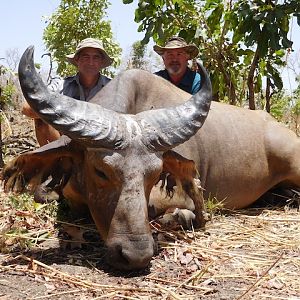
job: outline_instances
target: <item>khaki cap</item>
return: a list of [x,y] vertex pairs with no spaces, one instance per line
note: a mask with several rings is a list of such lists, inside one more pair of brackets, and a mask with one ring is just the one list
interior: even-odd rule
[[102,54],[104,58],[104,63],[103,68],[107,67],[111,65],[113,61],[113,59],[109,57],[109,56],[104,49],[103,46],[102,42],[100,40],[92,38],[87,38],[83,40],[77,45],[76,52],[68,55],[66,55],[67,60],[72,64],[76,66],[75,57],[82,49],[87,48],[94,48],[99,50]]
[[173,49],[183,49],[188,53],[189,57],[189,59],[193,59],[194,58],[198,55],[199,51],[199,49],[193,44],[187,44],[187,43],[183,38],[174,36],[169,39],[164,47],[158,45],[154,45],[153,48],[154,51],[160,55],[163,55],[166,50]]

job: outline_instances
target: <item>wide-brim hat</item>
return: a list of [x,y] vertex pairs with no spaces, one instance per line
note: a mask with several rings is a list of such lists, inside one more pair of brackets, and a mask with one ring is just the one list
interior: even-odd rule
[[158,45],[154,45],[153,48],[154,51],[160,55],[163,55],[166,50],[173,49],[184,49],[189,56],[189,59],[193,59],[194,58],[198,55],[199,51],[199,50],[196,45],[192,44],[187,44],[187,43],[183,38],[179,37],[173,37],[169,39],[164,47]]
[[87,48],[94,48],[99,50],[103,56],[104,60],[103,64],[103,68],[105,68],[111,65],[113,61],[113,60],[107,53],[104,49],[102,42],[100,40],[92,38],[86,38],[79,43],[76,49],[75,53],[74,53],[67,55],[66,54],[67,61],[76,66],[77,66],[76,61],[75,63],[75,58],[82,49]]

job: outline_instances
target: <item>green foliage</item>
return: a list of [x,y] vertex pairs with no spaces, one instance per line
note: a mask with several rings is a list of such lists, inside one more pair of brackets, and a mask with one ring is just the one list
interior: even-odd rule
[[1,204],[3,208],[0,214],[2,226],[0,233],[0,248],[1,252],[9,252],[23,249],[27,249],[49,238],[53,235],[53,229],[52,220],[55,218],[57,209],[56,203],[46,204],[39,204],[34,202],[31,195],[25,193],[21,195],[11,195],[1,200]]
[[290,102],[290,110],[287,119],[288,119],[287,122],[288,123],[290,128],[295,131],[298,136],[300,135],[300,85],[299,85],[292,95]]
[[12,208],[16,209],[20,209],[28,211],[34,211],[34,208],[32,198],[33,197],[26,193],[24,194],[20,195],[22,196],[10,195],[9,198],[8,203],[10,204]]
[[293,99],[292,112],[296,117],[300,116],[300,83],[297,88],[294,92],[293,95]]
[[[75,67],[68,63],[65,58],[67,54],[74,53],[77,45],[80,41],[88,37],[98,38],[102,41],[105,49],[114,60],[113,67],[117,67],[120,63],[119,57],[121,53],[121,49],[117,43],[113,40],[113,35],[111,29],[110,21],[105,20],[106,12],[109,2],[106,0],[61,0],[61,3],[58,8],[49,19],[43,37],[47,48],[58,65],[57,73],[62,76],[73,75],[75,71]],[[112,71],[105,69],[103,73],[111,76],[113,75]]]
[[[232,104],[243,104],[251,93],[263,93],[264,81],[268,78],[271,82],[271,87],[275,90],[280,90],[282,86],[282,81],[279,70],[284,64],[283,56],[292,46],[292,42],[288,37],[289,23],[292,16],[296,16],[299,24],[300,18],[300,6],[298,0],[289,0],[280,2],[271,0],[248,1],[244,0],[231,1],[213,0],[200,1],[192,0],[139,0],[135,15],[135,20],[139,25],[139,31],[145,31],[145,36],[142,42],[147,44],[151,36],[157,44],[163,44],[171,35],[178,35],[184,38],[189,42],[195,43],[200,48],[200,57],[209,71],[211,76],[215,100],[227,99]],[[130,0],[123,0],[124,4],[133,2]]]
[[[4,86],[0,86],[0,109],[2,110],[8,105],[12,105],[12,99],[15,94],[17,91],[15,85],[11,79],[6,79],[6,83]],[[8,74],[12,71],[11,70],[1,65],[0,66],[0,76],[7,74]]]
[[18,195],[14,194],[9,196],[8,199],[7,204],[8,204],[14,209],[23,211],[27,211],[41,217],[44,215],[45,220],[49,218],[53,218],[56,216],[57,212],[57,204],[58,203],[54,202],[47,204],[43,204],[37,203],[33,201],[33,196],[29,194],[25,193]]
[[272,98],[272,100],[270,114],[274,117],[279,121],[283,121],[283,117],[285,117],[288,113],[290,111],[292,98],[289,96],[285,95],[284,91],[280,91],[282,92],[275,93]]
[[[189,40],[190,33],[186,29],[191,29],[195,32],[197,20],[191,17],[196,16],[196,12],[193,10],[197,1],[191,0],[171,0],[173,1],[158,0],[154,1],[150,0],[143,1],[139,0],[138,7],[135,13],[135,21],[140,24],[138,31],[146,31],[145,36],[142,42],[144,43],[148,43],[151,37],[156,41],[164,42],[172,35],[176,34],[181,30],[181,36],[186,38]],[[188,17],[189,19],[189,25],[184,21]],[[122,1],[126,4],[129,1]]]
[[205,204],[206,212],[209,214],[210,218],[208,219],[212,220],[214,215],[215,215],[221,211],[224,207],[224,203],[226,199],[220,200],[217,199],[217,198],[210,195],[209,195],[205,202]]
[[146,62],[144,59],[144,58],[146,51],[146,45],[141,43],[139,40],[132,45],[131,65],[132,68],[144,69]]
[[[300,89],[299,88],[294,91],[293,95],[288,95],[284,90],[274,93],[271,99],[271,105],[270,113],[275,119],[289,126],[289,128],[293,130],[298,136],[299,134],[300,103],[300,92],[299,94]],[[265,103],[265,99],[261,99],[257,104],[260,109],[264,109]]]
[[259,59],[259,63],[254,65],[257,70],[257,74],[263,73],[263,75],[271,79],[273,86],[280,90],[283,85],[277,68],[284,65],[284,61],[282,59],[284,55],[284,50],[292,47],[293,42],[288,39],[289,23],[292,16],[300,13],[300,6],[294,1],[283,1],[283,4],[279,4],[275,1],[251,1],[241,0],[236,3],[234,11],[238,21],[238,26],[234,33],[234,39],[236,40],[238,35],[240,41],[241,41],[248,47],[254,47]]
[[292,108],[292,113],[297,116],[300,116],[300,98],[297,98],[293,107]]
[[0,97],[0,107],[2,110],[5,106],[10,105],[12,105],[12,98],[13,96],[16,92],[16,88],[14,84],[15,83],[9,82],[2,88],[2,91]]

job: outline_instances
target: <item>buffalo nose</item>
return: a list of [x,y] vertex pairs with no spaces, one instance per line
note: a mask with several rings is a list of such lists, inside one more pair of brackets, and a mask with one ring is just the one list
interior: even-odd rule
[[138,241],[133,242],[121,243],[120,241],[108,244],[108,249],[107,256],[109,264],[118,269],[127,270],[132,270],[143,269],[147,267],[151,259],[154,254],[154,242],[152,237],[146,241],[144,240],[137,242]]

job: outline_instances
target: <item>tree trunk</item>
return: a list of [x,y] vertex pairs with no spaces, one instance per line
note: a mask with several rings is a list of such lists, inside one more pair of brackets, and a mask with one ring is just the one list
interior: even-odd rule
[[269,78],[267,78],[266,91],[266,103],[265,107],[267,112],[270,113],[271,104],[270,100],[271,102],[271,82]]
[[222,60],[219,57],[217,58],[218,64],[222,73],[224,77],[225,82],[227,87],[228,92],[228,96],[230,100],[230,104],[235,105],[236,105],[236,92],[234,84],[232,81],[230,74],[230,73],[225,70],[224,67]]
[[255,71],[257,67],[259,59],[258,50],[257,48],[253,59],[248,76],[247,82],[249,95],[249,107],[251,110],[255,110],[255,99],[254,94],[255,96],[254,81],[254,77]]

